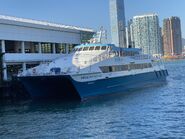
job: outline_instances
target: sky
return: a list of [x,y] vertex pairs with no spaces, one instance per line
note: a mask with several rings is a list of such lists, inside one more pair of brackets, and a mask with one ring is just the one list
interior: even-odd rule
[[[73,25],[82,27],[91,28],[95,30],[99,30],[102,25],[109,33],[110,31],[109,5],[109,0],[0,0],[0,14],[5,15],[20,17],[46,21],[68,25]],[[172,16],[178,16],[181,18],[182,30],[182,35],[185,39],[185,0],[125,0],[125,15],[127,20],[131,18],[136,15],[140,15],[148,13],[157,13],[159,17],[160,21],[160,25],[162,26],[162,19]]]

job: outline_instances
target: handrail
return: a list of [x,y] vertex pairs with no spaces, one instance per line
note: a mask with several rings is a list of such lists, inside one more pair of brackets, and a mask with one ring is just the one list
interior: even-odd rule
[[[92,56],[93,58],[88,61],[84,60],[80,60],[80,62],[92,62],[93,61],[100,62],[104,60],[118,56],[120,56],[118,54],[110,53],[104,53],[102,54],[101,54],[97,56],[98,55],[87,54],[83,54],[83,56]],[[96,57],[93,57],[94,56]]]
[[[67,74],[72,72],[76,72],[80,73],[80,69],[81,69],[85,68],[89,66],[89,68],[91,68],[91,64],[92,65],[99,62],[112,58],[117,57],[126,57],[120,53],[116,52],[106,52],[102,53],[98,55],[93,54],[89,53],[79,54],[75,54],[74,53],[73,58],[77,60],[76,62],[79,62],[77,67],[73,65],[69,67],[66,68],[68,69],[63,71],[66,73],[59,73],[62,74]],[[22,76],[27,75],[33,76],[40,75],[53,75],[51,74],[57,75],[51,72],[45,73],[47,72],[43,73],[39,71],[40,70],[34,72],[33,73],[34,69],[35,68],[33,68],[28,70],[25,72],[21,72],[23,73],[18,75],[24,75]],[[153,57],[149,55],[136,55],[134,56],[129,56],[129,58],[140,60],[143,59],[143,60],[146,59],[150,59]],[[84,58],[80,58],[79,60],[78,56],[86,57],[89,56],[89,59],[87,60]],[[40,67],[45,66],[45,64],[44,64],[37,66]],[[64,58],[68,55],[63,55],[63,59]]]

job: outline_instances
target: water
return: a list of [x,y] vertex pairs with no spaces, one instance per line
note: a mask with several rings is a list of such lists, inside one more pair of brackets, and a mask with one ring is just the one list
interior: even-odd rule
[[164,138],[168,139],[170,138],[185,139],[185,61],[181,61],[167,62],[166,65],[169,71],[168,83],[161,86],[139,90],[125,94],[114,95],[87,101],[85,102],[71,102],[67,103],[57,102],[26,102],[12,103],[0,106],[0,139],[16,139],[29,138],[38,139],[42,138],[46,139],[55,138],[65,139],[72,138],[76,139],[79,138],[94,138],[100,139],[104,138],[109,139],[143,139]]

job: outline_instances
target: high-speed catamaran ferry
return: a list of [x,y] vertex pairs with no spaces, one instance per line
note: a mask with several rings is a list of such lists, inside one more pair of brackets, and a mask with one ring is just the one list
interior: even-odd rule
[[141,49],[131,48],[119,48],[112,44],[107,44],[94,43],[90,44],[83,44],[75,47],[73,51],[69,54],[63,55],[61,57],[54,60],[50,63],[42,64],[38,66],[27,70],[23,72],[18,75],[18,80],[21,81],[24,86],[32,98],[48,98],[52,97],[73,98],[86,99],[86,98],[98,96],[107,94],[120,93],[126,92],[129,90],[135,89],[150,85],[154,85],[160,84],[165,82],[168,75],[168,71],[164,66],[162,61],[158,58],[153,57],[149,55],[142,54]]

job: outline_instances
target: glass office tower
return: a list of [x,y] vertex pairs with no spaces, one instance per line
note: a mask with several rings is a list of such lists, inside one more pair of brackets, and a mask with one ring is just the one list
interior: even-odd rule
[[110,0],[110,11],[111,27],[111,31],[112,43],[116,45],[118,47],[127,47],[126,44],[126,40],[125,23],[125,15],[124,4],[124,0]]

